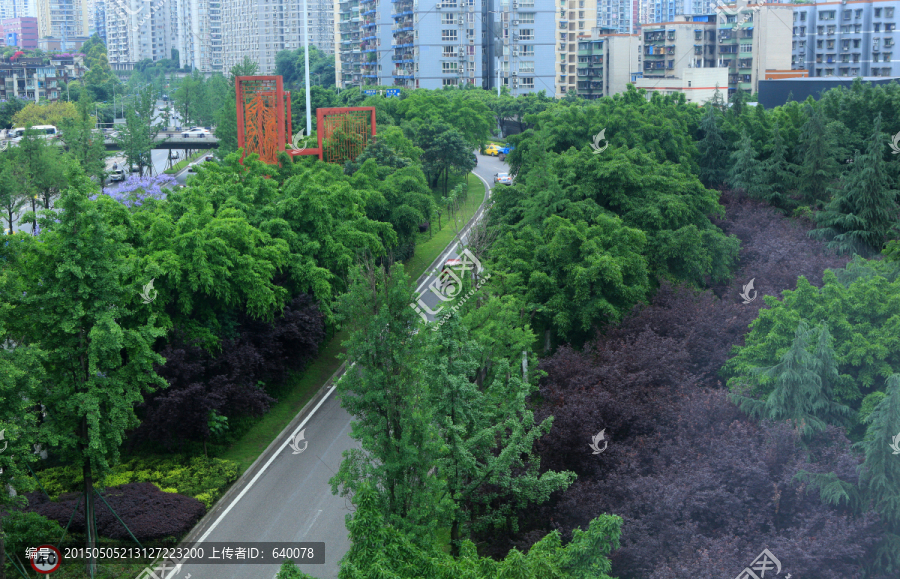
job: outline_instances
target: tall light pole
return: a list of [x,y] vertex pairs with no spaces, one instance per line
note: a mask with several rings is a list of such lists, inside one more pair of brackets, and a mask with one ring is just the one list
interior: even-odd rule
[[306,134],[308,137],[311,133],[311,109],[310,86],[309,55],[309,44],[308,39],[309,35],[308,20],[308,8],[307,4],[308,0],[303,0],[304,16],[304,46],[305,68],[305,89],[306,103]]

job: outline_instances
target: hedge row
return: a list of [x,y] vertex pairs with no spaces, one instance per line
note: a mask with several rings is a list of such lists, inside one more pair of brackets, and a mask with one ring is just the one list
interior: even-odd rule
[[[128,483],[145,482],[152,483],[164,492],[181,494],[199,500],[208,510],[240,474],[238,463],[218,458],[195,457],[189,458],[176,455],[171,458],[136,458],[113,467],[112,472],[96,483],[96,487],[114,487]],[[83,477],[80,465],[44,469],[38,473],[38,479],[53,501],[64,493],[81,492],[83,488]]]

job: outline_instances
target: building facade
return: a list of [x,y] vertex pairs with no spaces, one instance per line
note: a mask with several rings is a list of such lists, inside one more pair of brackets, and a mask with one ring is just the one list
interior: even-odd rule
[[20,17],[0,20],[0,37],[4,46],[16,46],[23,49],[28,49],[32,50],[38,48],[38,26],[36,17]]
[[739,89],[747,92],[758,93],[758,81],[765,79],[767,70],[781,70],[790,69],[792,20],[792,5],[782,4],[766,4],[758,6],[744,14],[733,15],[720,8],[716,9],[718,34],[717,43],[718,66],[729,68],[729,95]]
[[[555,38],[559,12],[549,0],[500,0],[341,0],[337,0],[336,29],[336,63],[338,87],[370,85],[436,89],[446,86],[475,85],[492,90],[505,85],[513,95],[542,90],[555,95],[555,77],[561,60]],[[568,22],[565,30],[559,34],[568,38]]]
[[[556,89],[554,93],[556,97],[563,97],[572,92],[578,93],[578,66],[580,59],[579,41],[582,36],[590,35],[592,30],[597,28],[597,22],[601,19],[598,13],[598,0],[559,0],[559,13],[557,17],[558,27],[558,42],[556,48],[556,61],[558,68],[555,81]],[[619,29],[613,26],[601,26],[601,28]]]
[[690,68],[709,68],[716,67],[716,17],[711,15],[699,16],[678,16],[674,21],[642,26],[641,30],[643,67],[643,79],[682,78],[684,70]]
[[728,82],[728,68],[687,68],[682,70],[679,77],[656,77],[637,79],[635,87],[647,90],[647,97],[652,99],[652,94],[657,93],[665,95],[684,94],[687,102],[701,105],[714,98],[715,93],[718,89],[724,98],[725,87]]
[[900,59],[892,59],[895,52],[900,56],[897,45],[900,40],[897,29],[897,18],[900,14],[900,2],[864,0],[841,3],[834,2],[798,5],[794,6],[792,28],[792,68],[809,70],[809,77],[900,77]]
[[[274,74],[276,54],[283,50],[294,50],[304,45],[304,25],[303,4],[302,0],[221,0],[221,34],[223,42],[223,69],[227,71],[248,56],[259,65],[259,75]],[[333,42],[330,38],[330,31],[334,29],[335,12],[333,3],[328,0],[307,0],[309,11],[307,15],[311,44],[322,51],[333,50]],[[316,38],[321,39],[321,45],[316,44]]]
[[25,17],[36,17],[36,11],[32,0],[0,0],[0,20]]
[[82,56],[69,56],[52,59],[49,64],[45,64],[43,58],[19,58],[15,62],[5,63],[0,63],[0,99],[7,100],[18,98],[36,101],[45,99],[51,101],[55,101],[64,96],[66,83],[82,78],[86,71]]
[[599,29],[595,28],[590,36],[580,36],[578,45],[577,92],[578,96],[591,100],[624,92],[628,84],[633,82],[633,75],[640,70],[640,37],[636,34],[620,34],[612,29]]

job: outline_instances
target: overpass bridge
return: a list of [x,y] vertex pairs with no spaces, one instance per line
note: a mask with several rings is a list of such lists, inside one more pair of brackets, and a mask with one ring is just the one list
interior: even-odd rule
[[[157,135],[153,149],[170,150],[174,149],[187,150],[201,150],[218,148],[218,139],[212,135],[208,136],[193,136],[186,138],[182,137],[182,132],[165,132]],[[121,150],[120,145],[113,139],[105,136],[104,141],[105,149],[109,151]]]

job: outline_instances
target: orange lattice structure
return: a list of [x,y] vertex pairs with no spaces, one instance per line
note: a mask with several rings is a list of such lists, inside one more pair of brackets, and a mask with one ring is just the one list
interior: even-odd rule
[[277,164],[277,153],[285,150],[286,134],[290,135],[290,118],[288,113],[286,122],[285,100],[290,94],[283,92],[282,76],[245,76],[236,78],[238,146],[243,149],[242,161],[247,154],[257,153],[262,163]]

